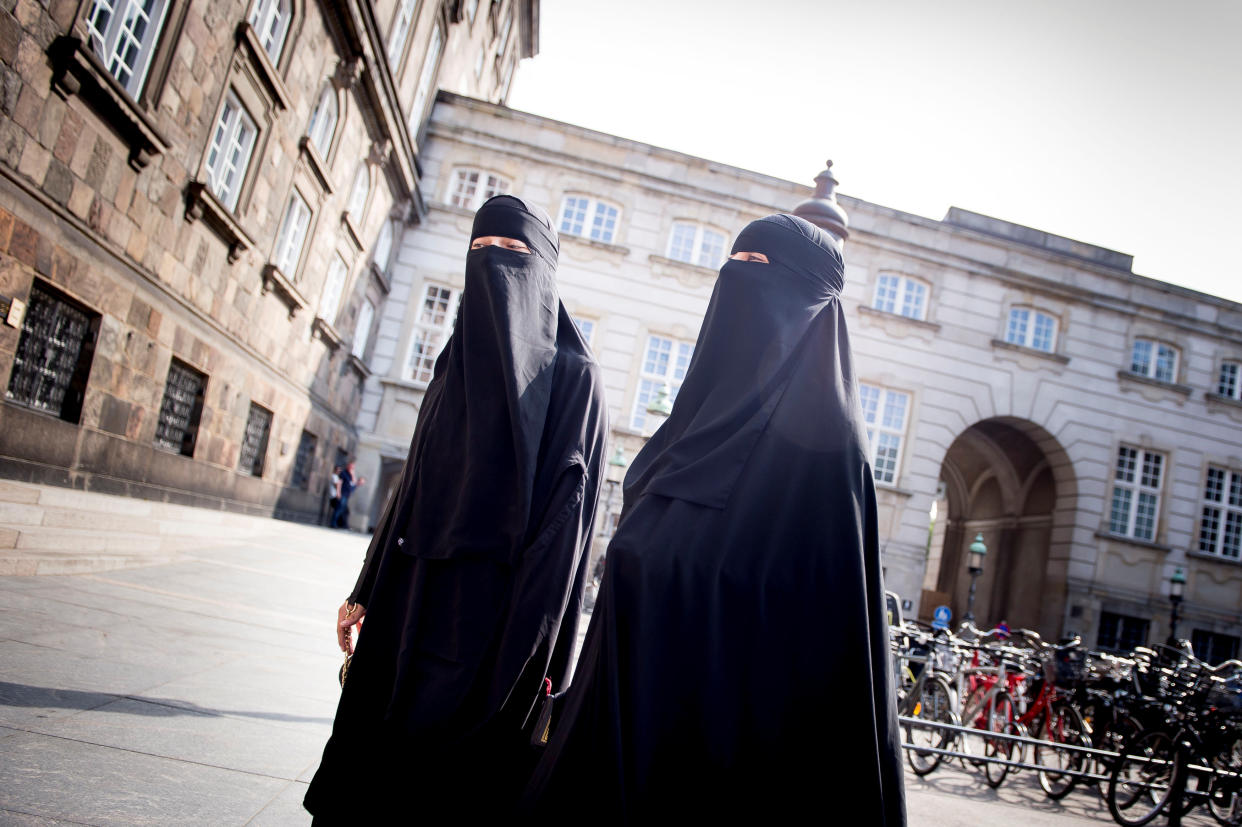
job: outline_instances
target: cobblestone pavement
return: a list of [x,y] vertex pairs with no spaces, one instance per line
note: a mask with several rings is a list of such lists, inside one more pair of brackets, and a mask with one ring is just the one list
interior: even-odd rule
[[[339,658],[331,630],[336,607],[355,576],[368,540],[360,535],[271,521],[266,530],[224,540],[209,525],[172,560],[138,568],[93,573],[0,578],[0,824],[174,825],[309,824],[300,802],[330,728],[338,691],[335,679]],[[986,789],[974,774],[949,767],[924,780],[908,776],[911,826],[986,824],[1068,825],[1109,823],[1095,794],[1076,793],[1060,804],[1045,801],[1028,772],[1018,776],[997,792]]]

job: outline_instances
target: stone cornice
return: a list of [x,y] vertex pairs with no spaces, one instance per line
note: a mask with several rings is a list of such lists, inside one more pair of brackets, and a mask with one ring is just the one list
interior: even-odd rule
[[276,107],[281,110],[288,110],[290,106],[290,96],[276,68],[272,64],[269,56],[258,40],[258,36],[249,22],[244,20],[237,27],[236,38],[239,44],[243,46],[252,64],[255,68],[265,90]]

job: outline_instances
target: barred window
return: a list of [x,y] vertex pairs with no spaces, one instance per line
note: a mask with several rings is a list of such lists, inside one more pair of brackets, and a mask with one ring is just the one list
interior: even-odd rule
[[1135,339],[1132,352],[1131,372],[1143,376],[1170,383],[1176,380],[1179,350],[1167,344],[1147,339]]
[[206,165],[209,189],[228,210],[235,210],[243,181],[250,162],[257,134],[257,127],[235,94],[229,92],[216,124],[208,150]]
[[167,4],[166,0],[94,0],[86,16],[87,33],[92,47],[110,73],[133,98],[137,98],[142,89],[164,21]]
[[1101,615],[1097,638],[1097,648],[1114,652],[1129,652],[1138,646],[1146,646],[1151,622],[1144,618],[1130,616],[1104,611]]
[[273,416],[272,412],[252,402],[250,407],[240,452],[239,471],[261,478],[263,472]]
[[1209,465],[1205,484],[1198,545],[1199,551],[1234,560],[1242,559],[1242,473]]
[[449,198],[450,202],[453,206],[472,210],[477,210],[484,202],[493,197],[510,192],[510,182],[498,174],[474,168],[459,168],[455,170]]
[[291,481],[292,487],[308,491],[310,478],[313,467],[317,444],[317,436],[303,429],[299,442],[295,458]]
[[673,223],[669,241],[668,258],[705,267],[716,268],[725,258],[727,239],[725,234],[702,225],[691,222],[678,221]]
[[180,453],[185,456],[193,456],[204,399],[207,376],[175,358],[170,365],[156,430],[155,443],[159,447]]
[[407,378],[412,381],[425,384],[432,379],[435,361],[452,331],[458,299],[458,292],[448,287],[434,284],[426,284],[423,299],[411,340],[409,357],[407,361]]
[[670,404],[675,401],[693,354],[695,342],[654,335],[650,335],[640,368],[640,377],[631,417],[631,428],[642,432],[648,423],[647,405],[658,396],[661,387],[668,386]]
[[1239,377],[1240,369],[1240,363],[1235,361],[1226,361],[1221,364],[1217,390],[1219,395],[1234,399],[1242,399],[1242,382]]
[[35,280],[32,286],[13,363],[6,395],[9,400],[74,423],[79,422],[101,317],[54,288]]
[[1050,353],[1055,351],[1057,328],[1058,324],[1055,316],[1025,307],[1011,308],[1006,329],[1005,342]]
[[1148,541],[1154,541],[1157,523],[1162,483],[1162,474],[1164,458],[1162,454],[1122,445],[1119,449],[1115,471],[1109,529],[1112,533]]
[[873,474],[876,481],[894,483],[898,472],[905,434],[910,398],[909,394],[874,385],[859,383],[860,403],[867,431]]
[[878,276],[872,307],[883,312],[893,313],[917,320],[924,320],[926,316],[926,301],[928,290],[924,283],[912,278],[895,274],[882,273]]
[[250,24],[257,34],[260,42],[273,64],[278,64],[280,59],[292,16],[291,0],[256,0],[249,19]]
[[613,243],[619,219],[619,208],[599,200],[581,195],[570,195],[565,197],[562,205],[559,232],[579,236],[606,243]]

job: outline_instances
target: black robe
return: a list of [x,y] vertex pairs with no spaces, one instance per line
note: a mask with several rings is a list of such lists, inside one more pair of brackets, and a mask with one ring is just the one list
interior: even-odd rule
[[770,824],[801,818],[820,823],[899,826],[905,822],[903,777],[891,675],[873,480],[841,303],[842,261],[830,239],[800,218],[775,216],[749,224],[732,249],[768,254],[771,263],[728,261],[722,269],[688,371],[671,415],[636,458],[626,479],[625,503],[575,676],[522,806],[536,824],[582,813],[604,824],[734,823],[757,815]]
[[529,738],[546,677],[560,690],[569,676],[604,457],[606,410],[599,368],[556,294],[554,275],[558,241],[547,218],[510,195],[489,200],[476,215],[472,238],[494,234],[526,241],[531,254],[490,246],[467,254],[466,281],[453,331],[428,387],[400,484],[385,509],[351,598],[367,610],[324,757],[304,800],[318,821],[477,816],[508,810],[527,778],[532,760]]

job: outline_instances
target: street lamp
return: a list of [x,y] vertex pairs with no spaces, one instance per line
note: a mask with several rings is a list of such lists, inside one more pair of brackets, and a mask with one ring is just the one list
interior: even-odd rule
[[1172,607],[1171,612],[1169,637],[1167,642],[1169,646],[1177,646],[1176,628],[1179,618],[1179,611],[1184,595],[1185,585],[1187,581],[1182,568],[1177,568],[1170,579],[1169,599]]
[[646,408],[646,412],[652,417],[654,424],[650,431],[654,432],[671,414],[673,406],[670,395],[670,386],[665,382],[659,389]]
[[601,578],[605,552],[604,545],[613,533],[613,515],[617,490],[622,482],[628,462],[625,456],[622,446],[618,444],[607,463],[605,482],[607,489],[607,495],[604,501],[604,512],[597,533],[601,541],[599,545],[592,544],[590,552],[593,558],[590,562],[589,577],[584,598],[583,610],[589,612],[593,610]]
[[976,581],[983,571],[983,563],[987,550],[981,533],[977,533],[976,537],[969,547],[968,571],[971,576],[968,600],[967,610],[964,616],[964,621],[973,623],[975,619],[973,612],[973,605],[976,588]]

